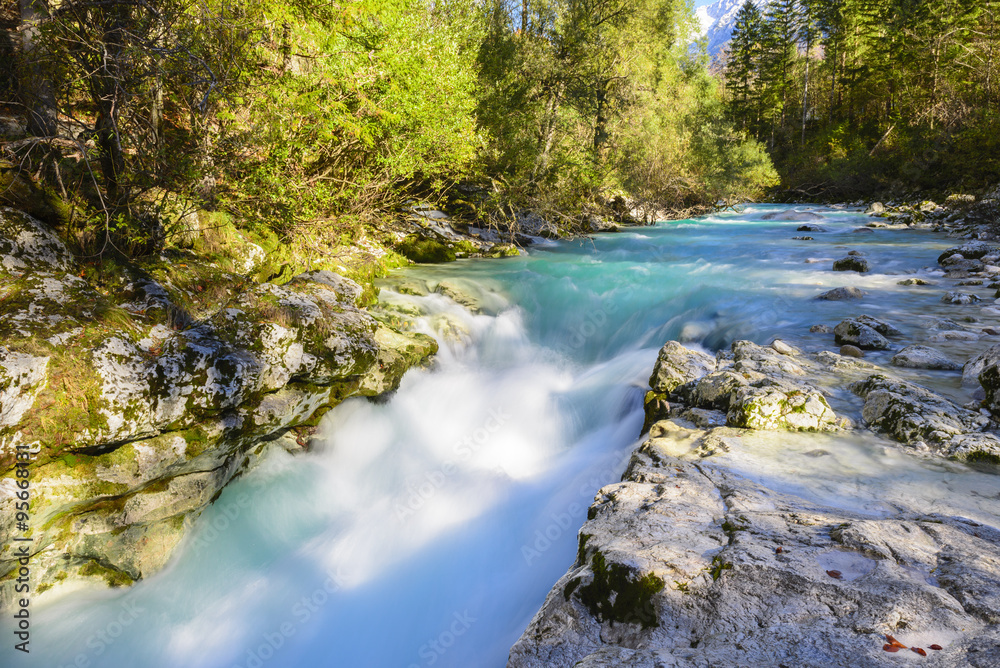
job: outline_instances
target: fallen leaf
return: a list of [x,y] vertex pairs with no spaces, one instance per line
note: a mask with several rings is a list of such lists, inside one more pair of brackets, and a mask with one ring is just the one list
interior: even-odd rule
[[934,650],[942,650],[943,648],[942,646],[935,644],[929,645],[929,649]]
[[783,552],[783,548],[780,546],[779,545],[776,549],[776,553],[780,554],[781,553]]
[[907,649],[908,647],[899,641],[891,635],[885,633],[885,637],[889,643],[898,649]]
[[826,574],[832,578],[837,579],[842,579],[842,574],[840,571],[834,570],[828,570],[827,569]]
[[884,651],[893,653],[898,652],[900,648],[894,645],[890,644],[885,644],[884,643],[883,648]]
[[927,656],[927,654],[925,650],[919,647],[911,647],[910,650],[922,656]]

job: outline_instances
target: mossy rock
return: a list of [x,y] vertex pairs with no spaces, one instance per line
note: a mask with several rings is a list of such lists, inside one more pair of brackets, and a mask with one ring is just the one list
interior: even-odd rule
[[444,242],[427,238],[417,234],[410,234],[397,245],[396,251],[413,262],[425,264],[451,262],[457,259],[456,251],[448,244]]
[[73,219],[73,207],[65,201],[52,189],[40,187],[16,172],[14,169],[0,167],[0,205],[5,205],[24,212],[57,228],[64,228]]
[[645,629],[659,627],[659,621],[653,598],[656,594],[664,589],[664,580],[650,573],[639,576],[631,567],[615,563],[608,564],[604,555],[599,550],[591,557],[592,581],[578,589],[579,598],[597,620],[601,622],[639,624]]

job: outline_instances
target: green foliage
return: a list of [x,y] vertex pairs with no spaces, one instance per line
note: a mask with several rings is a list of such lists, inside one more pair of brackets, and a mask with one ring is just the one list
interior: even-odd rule
[[[714,205],[720,199],[757,196],[773,181],[768,158],[739,134],[725,118],[720,92],[708,73],[705,55],[691,52],[690,40],[695,34],[689,5],[676,0],[576,0],[563,4],[513,4],[505,0],[494,0],[487,8],[487,32],[479,53],[480,79],[479,121],[492,140],[484,154],[486,171],[501,175],[516,202],[553,215],[578,215],[594,205],[607,205],[626,196],[643,212]],[[739,185],[729,179],[749,179]]]
[[228,132],[225,138],[228,198],[248,216],[270,220],[277,230],[287,233],[305,221],[349,215],[362,216],[397,205],[411,183],[426,183],[431,190],[467,171],[480,143],[472,115],[474,81],[471,45],[477,43],[477,23],[470,7],[457,2],[431,4],[422,0],[367,0],[351,5],[335,15],[299,23],[289,36],[295,53],[261,74],[251,91],[224,111]]
[[410,198],[441,200],[458,181],[491,179],[496,187],[470,214],[479,218],[533,207],[569,226],[594,210],[629,212],[624,202],[648,209],[714,206],[719,200],[757,197],[774,177],[746,122],[732,123],[726,116],[705,55],[689,48],[696,26],[689,0],[362,0],[342,5],[310,0],[215,0],[136,3],[129,0],[73,0],[25,22],[34,60],[20,83],[40,89],[34,105],[56,104],[67,123],[57,128],[65,152],[30,143],[18,160],[73,202],[74,232],[84,255],[154,256],[187,232],[175,203],[228,212],[236,226],[276,247],[305,239],[317,249],[350,246]]
[[892,186],[906,188],[947,187],[947,183],[982,187],[1000,176],[996,154],[1000,92],[996,54],[1000,45],[1000,1],[970,2],[957,0],[784,0],[773,5],[759,31],[737,31],[726,63],[729,116],[767,144],[787,183],[801,193],[816,194],[822,189],[843,196],[871,193]]

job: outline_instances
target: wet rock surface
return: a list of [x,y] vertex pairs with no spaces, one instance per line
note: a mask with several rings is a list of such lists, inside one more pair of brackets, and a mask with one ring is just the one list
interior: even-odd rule
[[816,299],[831,301],[841,301],[861,299],[867,294],[860,289],[855,287],[840,287],[820,294]]
[[834,329],[835,341],[838,345],[851,345],[863,350],[883,350],[890,347],[890,343],[886,337],[873,327],[858,319],[847,319],[838,324]]
[[954,370],[961,369],[962,365],[952,360],[938,350],[926,346],[912,345],[903,349],[892,358],[891,364],[902,367],[944,370]]

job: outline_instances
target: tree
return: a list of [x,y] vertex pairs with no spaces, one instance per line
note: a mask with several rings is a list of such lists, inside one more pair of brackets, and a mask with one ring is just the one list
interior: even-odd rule
[[57,126],[57,110],[53,86],[45,70],[49,60],[40,32],[40,25],[49,15],[48,8],[46,0],[19,0],[21,24],[21,50],[22,56],[21,97],[28,110],[28,130],[32,135],[45,137],[55,135]]
[[726,67],[726,85],[732,101],[731,105],[740,128],[746,131],[751,125],[752,120],[755,126],[759,121],[759,101],[756,96],[755,84],[758,70],[761,66],[761,58],[763,35],[763,17],[753,0],[747,0],[737,14],[732,37],[729,47],[729,55]]

